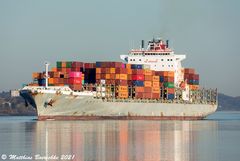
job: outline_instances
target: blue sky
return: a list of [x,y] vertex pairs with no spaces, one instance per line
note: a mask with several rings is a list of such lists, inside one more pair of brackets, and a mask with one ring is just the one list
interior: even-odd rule
[[170,40],[170,46],[175,50],[176,54],[187,54],[187,59],[182,63],[186,67],[194,67],[200,75],[200,82],[202,86],[207,87],[218,88],[220,92],[234,96],[240,96],[240,71],[240,50],[239,46],[240,32],[240,1],[236,0],[203,0],[199,1],[187,0],[150,0],[146,1],[132,0],[123,0],[119,1],[113,0],[105,0],[101,1],[93,0],[86,1],[78,0],[43,0],[39,1],[27,0],[0,0],[0,90],[7,90],[21,87],[21,83],[27,83],[31,81],[31,73],[37,71],[42,71],[44,68],[43,63],[47,60],[51,62],[53,66],[57,60],[76,60],[83,61],[112,60],[120,61],[119,55],[127,53],[132,47],[138,48],[142,39],[149,40],[154,36],[165,38]]

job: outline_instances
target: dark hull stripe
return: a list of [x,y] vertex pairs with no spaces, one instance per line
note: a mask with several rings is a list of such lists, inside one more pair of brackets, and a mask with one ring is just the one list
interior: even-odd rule
[[205,117],[197,116],[38,116],[38,120],[42,121],[45,120],[86,120],[84,121],[91,120],[201,120]]

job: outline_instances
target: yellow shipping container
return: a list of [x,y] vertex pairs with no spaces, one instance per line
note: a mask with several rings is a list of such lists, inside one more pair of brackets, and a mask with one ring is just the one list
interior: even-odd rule
[[110,68],[110,72],[111,74],[115,74],[116,70],[115,68]]
[[117,91],[120,92],[128,92],[128,86],[117,86]]
[[122,80],[127,80],[127,74],[119,74],[119,79]]
[[118,92],[117,94],[117,98],[128,98],[128,92]]

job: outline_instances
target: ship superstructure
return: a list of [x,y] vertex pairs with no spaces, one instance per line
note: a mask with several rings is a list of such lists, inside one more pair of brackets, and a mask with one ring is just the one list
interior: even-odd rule
[[139,49],[132,49],[129,53],[128,55],[122,55],[119,57],[127,63],[132,64],[142,64],[149,65],[151,70],[158,71],[173,71],[175,75],[175,81],[174,79],[175,86],[179,87],[180,83],[184,80],[182,67],[181,63],[186,57],[186,55],[178,55],[174,54],[174,51],[170,48],[169,47],[169,39],[168,41],[167,39],[165,43],[162,39],[153,39],[148,42],[148,45],[146,49],[144,47],[144,40],[142,40],[141,48]]

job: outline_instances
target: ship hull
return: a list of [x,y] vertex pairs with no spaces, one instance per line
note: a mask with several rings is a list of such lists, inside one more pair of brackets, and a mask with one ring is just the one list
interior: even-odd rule
[[28,101],[34,100],[36,105],[39,120],[50,120],[48,119],[57,120],[107,120],[105,119],[114,120],[178,120],[199,120],[205,118],[206,116],[215,112],[217,108],[217,105],[201,104],[191,104],[169,103],[149,102],[143,101],[137,101],[119,100],[110,102],[105,100],[93,98],[92,96],[73,96],[69,95],[57,94],[46,93],[42,94],[38,93],[31,97],[25,95],[32,95],[29,91],[29,94],[25,94],[24,98]]

